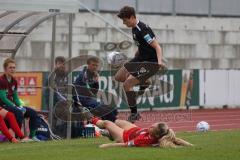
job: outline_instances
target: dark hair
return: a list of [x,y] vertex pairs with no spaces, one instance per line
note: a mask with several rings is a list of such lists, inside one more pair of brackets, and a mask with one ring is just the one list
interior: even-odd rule
[[61,56],[57,56],[55,59],[55,63],[56,65],[58,61],[59,62],[65,63],[66,60],[65,57]]
[[7,67],[10,63],[14,63],[15,65],[15,60],[10,58],[6,58],[8,59],[5,59],[3,65],[4,69],[8,68]]
[[93,56],[87,59],[87,64],[90,64],[92,62],[99,63],[100,61],[98,57]]
[[123,6],[125,7],[122,7],[117,15],[120,19],[127,18],[128,18],[128,19],[132,16],[136,17],[135,10],[133,7],[127,6]]

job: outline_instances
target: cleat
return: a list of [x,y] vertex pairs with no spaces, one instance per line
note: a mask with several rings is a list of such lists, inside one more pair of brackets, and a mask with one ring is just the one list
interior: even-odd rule
[[90,119],[94,116],[93,115],[88,108],[84,107],[83,108],[82,106],[81,111],[79,115],[79,118],[83,120],[92,120]]
[[90,120],[93,116],[89,109],[85,107],[79,106],[78,107],[74,107],[73,111],[72,112],[72,119],[70,120],[75,121],[79,121]]
[[31,138],[32,141],[37,142],[41,142],[41,140],[40,140],[35,136]]
[[16,138],[12,138],[11,141],[11,143],[19,143],[19,142]]
[[138,120],[142,118],[141,117],[139,113],[130,113],[132,114],[128,117],[128,121],[132,123],[133,123]]
[[33,141],[33,140],[28,137],[25,137],[19,141],[22,143],[34,142]]

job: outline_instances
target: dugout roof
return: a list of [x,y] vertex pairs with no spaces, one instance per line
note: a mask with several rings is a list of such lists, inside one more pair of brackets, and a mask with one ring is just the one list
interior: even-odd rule
[[18,49],[27,35],[35,28],[41,23],[47,19],[55,15],[56,15],[56,13],[46,12],[41,12],[21,11],[0,11],[0,54],[11,54],[12,57],[14,57]]

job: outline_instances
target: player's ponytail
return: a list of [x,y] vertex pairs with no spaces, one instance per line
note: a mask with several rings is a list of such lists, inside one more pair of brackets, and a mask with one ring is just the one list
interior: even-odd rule
[[159,147],[165,148],[169,147],[171,148],[175,148],[179,146],[193,146],[192,144],[180,138],[177,138],[173,130],[172,129],[168,129],[168,134],[167,134],[161,138],[159,140]]
[[161,138],[159,140],[159,147],[165,148],[170,147],[175,148],[176,146],[174,143],[175,138],[175,134],[173,130],[172,129],[168,129],[168,133]]

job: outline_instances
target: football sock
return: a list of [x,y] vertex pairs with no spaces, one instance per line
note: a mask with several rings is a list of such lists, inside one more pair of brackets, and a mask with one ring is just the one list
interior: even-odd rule
[[127,91],[126,94],[129,107],[130,106],[135,106],[136,104],[136,93],[133,91]]
[[130,108],[131,113],[137,113],[137,105],[133,106],[129,106]]
[[5,117],[5,118],[8,122],[10,126],[18,137],[22,139],[23,137],[24,139],[24,136],[22,132],[21,131],[20,127],[19,127],[15,117],[14,114],[13,114],[10,112],[8,112]]
[[97,117],[93,117],[90,121],[92,124],[96,125],[96,123],[100,120],[102,120]]
[[6,136],[9,141],[11,141],[13,138],[14,137],[10,134],[8,129],[3,118],[0,116],[0,131]]
[[127,91],[126,94],[129,107],[130,107],[131,113],[137,113],[136,97],[136,93],[133,91]]

